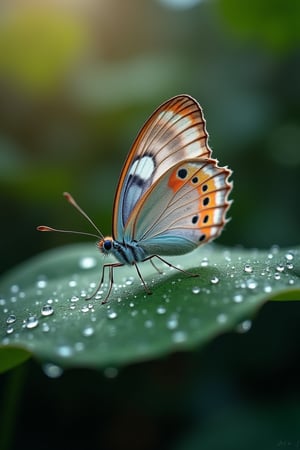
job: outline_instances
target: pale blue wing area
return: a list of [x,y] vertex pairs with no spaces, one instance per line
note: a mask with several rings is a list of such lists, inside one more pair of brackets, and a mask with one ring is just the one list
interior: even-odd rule
[[115,239],[122,240],[124,229],[135,206],[142,197],[148,190],[168,169],[181,161],[193,158],[207,158],[212,153],[207,144],[208,136],[201,107],[194,99],[186,95],[181,95],[171,99],[160,106],[152,115],[141,129],[128,155],[121,174],[114,201],[113,230]]
[[187,253],[203,243],[212,240],[220,234],[226,221],[225,215],[230,203],[227,198],[232,186],[228,179],[231,173],[229,169],[219,167],[216,160],[210,159],[194,159],[177,164],[162,175],[135,207],[124,230],[124,239],[126,244],[135,240],[147,254],[172,255]]

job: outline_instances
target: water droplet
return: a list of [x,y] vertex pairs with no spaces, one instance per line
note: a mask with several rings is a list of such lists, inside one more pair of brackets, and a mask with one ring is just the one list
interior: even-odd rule
[[130,285],[132,285],[134,281],[134,277],[132,276],[130,276],[125,279],[125,284],[129,286]]
[[199,294],[200,292],[200,287],[198,286],[194,286],[192,289],[192,293],[195,294]]
[[282,272],[283,272],[285,268],[283,264],[279,264],[276,266],[276,270],[281,273]]
[[56,378],[60,377],[63,373],[63,369],[60,367],[54,364],[50,363],[47,363],[43,365],[42,368],[45,374],[46,375],[50,378]]
[[251,329],[252,325],[252,321],[250,320],[244,320],[244,321],[240,323],[237,327],[237,330],[239,333],[243,333],[247,332]]
[[84,305],[83,307],[82,305],[81,312],[85,313],[89,311],[89,309],[88,305]]
[[39,322],[36,316],[30,316],[24,321],[26,329],[32,329],[37,327],[39,323]]
[[151,320],[146,320],[144,324],[146,328],[152,328],[153,326],[153,321]]
[[96,266],[97,262],[95,258],[91,257],[84,257],[79,260],[79,266],[80,268],[85,270],[90,269]]
[[285,254],[285,257],[287,261],[291,261],[295,258],[294,257],[293,253],[289,252]]
[[133,308],[135,306],[133,302],[130,302],[129,305],[129,307]]
[[264,291],[264,292],[268,293],[272,292],[272,286],[268,285],[265,285],[263,289]]
[[11,314],[7,317],[6,322],[7,324],[11,324],[15,322],[16,320],[16,316],[13,314]]
[[158,306],[156,310],[156,312],[160,315],[165,314],[166,312],[166,308],[163,306]]
[[207,267],[208,265],[208,258],[206,257],[204,257],[201,262],[201,266],[203,267]]
[[217,317],[216,319],[219,324],[223,324],[227,322],[228,318],[226,314],[222,313],[220,313]]
[[177,315],[173,314],[175,315],[171,315],[168,319],[166,324],[168,329],[171,330],[173,330],[177,328],[178,324],[178,320]]
[[70,300],[72,303],[77,302],[79,299],[79,297],[77,296],[72,296]]
[[241,294],[235,294],[233,298],[233,301],[236,303],[241,303],[243,300],[243,295]]
[[211,281],[210,279],[211,284],[218,284],[219,282],[219,278],[215,276],[212,278],[211,277]]
[[47,285],[47,281],[45,280],[38,280],[36,284],[37,288],[42,289],[44,289]]
[[114,311],[109,311],[107,315],[108,318],[110,319],[114,319],[118,317],[117,313]]
[[41,312],[42,316],[49,316],[53,314],[54,312],[54,311],[53,307],[49,304],[46,304],[48,305],[44,305],[41,309]]
[[18,293],[20,289],[18,285],[12,285],[10,289],[12,294],[16,294]]
[[48,332],[50,331],[50,327],[48,323],[44,322],[42,324],[42,331],[44,332]]
[[8,334],[12,334],[14,332],[14,328],[13,328],[12,324],[9,324],[6,329],[6,333]]
[[281,278],[281,277],[280,273],[276,272],[275,271],[274,278],[276,280],[280,280]]
[[105,377],[112,379],[117,377],[118,373],[118,369],[114,367],[108,367],[104,369],[103,373]]
[[172,339],[174,343],[184,343],[182,342],[186,341],[187,337],[186,333],[183,331],[179,331],[174,332],[172,336]]
[[292,263],[287,263],[286,265],[287,269],[291,270],[292,268],[293,270],[294,266]]
[[290,285],[294,285],[295,281],[294,279],[289,279],[288,284]]
[[77,286],[77,282],[75,280],[71,280],[71,282],[70,280],[68,284],[69,286],[70,287],[76,287]]
[[252,290],[256,288],[258,284],[257,281],[256,281],[253,279],[248,279],[246,282],[247,288]]
[[245,272],[248,273],[252,273],[253,271],[253,267],[249,264],[245,264],[244,269]]
[[89,325],[87,326],[83,329],[82,334],[86,337],[92,336],[94,333],[94,328],[91,326]]
[[57,354],[62,357],[66,357],[64,358],[70,357],[73,353],[73,351],[71,347],[67,345],[62,345],[57,348]]

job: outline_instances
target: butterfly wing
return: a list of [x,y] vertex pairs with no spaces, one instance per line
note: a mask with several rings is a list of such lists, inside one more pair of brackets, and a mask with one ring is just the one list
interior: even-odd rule
[[231,169],[219,167],[217,161],[213,159],[191,159],[178,163],[169,169],[152,185],[144,196],[136,205],[125,228],[124,237],[127,242],[134,240],[142,247],[149,256],[154,254],[165,255],[175,255],[189,252],[201,244],[212,240],[220,234],[226,222],[225,215],[231,203],[228,199],[228,195],[233,185],[227,180],[231,174]]
[[185,95],[179,95],[162,104],[147,121],[139,133],[130,151],[123,167],[115,195],[113,215],[113,235],[116,240],[123,240],[124,228],[136,204],[150,187],[171,167],[184,160],[195,158],[210,158],[211,151],[207,144],[208,136],[201,107],[192,97]]

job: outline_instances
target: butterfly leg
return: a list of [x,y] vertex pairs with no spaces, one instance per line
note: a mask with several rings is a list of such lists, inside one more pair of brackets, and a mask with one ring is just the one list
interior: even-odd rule
[[113,283],[113,269],[116,267],[124,266],[123,265],[122,263],[111,263],[107,264],[104,264],[102,269],[102,273],[100,281],[97,287],[91,296],[88,297],[84,300],[89,300],[93,298],[99,290],[101,287],[104,281],[105,271],[107,267],[109,271],[109,289],[107,294],[105,298],[101,303],[103,304],[106,303],[110,295],[112,289]]
[[155,257],[157,258],[164,263],[168,265],[168,266],[173,268],[189,276],[195,277],[199,276],[199,274],[195,274],[184,270],[177,267],[167,261],[160,256],[158,255],[154,255],[149,258],[146,259],[150,259],[150,262],[152,262],[151,259]]
[[154,263],[152,259],[150,259],[150,262],[154,268],[159,274],[163,274],[164,272],[157,267]]
[[102,277],[100,287],[103,283],[104,275],[104,271],[107,266],[109,270],[109,288],[107,294],[105,298],[101,303],[104,304],[107,302],[111,292],[113,286],[114,280],[113,275],[113,271],[115,267],[120,267],[124,265],[123,263],[110,263],[112,264],[107,264],[103,265]]
[[134,263],[134,265],[138,274],[139,277],[142,282],[143,285],[145,290],[146,291],[148,295],[152,294],[151,290],[148,287],[144,280],[138,267],[136,263]]

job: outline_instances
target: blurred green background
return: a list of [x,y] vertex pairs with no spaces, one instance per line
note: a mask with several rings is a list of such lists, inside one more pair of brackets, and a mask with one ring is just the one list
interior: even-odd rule
[[[74,237],[36,233],[35,226],[41,224],[89,231],[89,225],[61,198],[62,191],[69,190],[106,235],[111,231],[111,211],[115,188],[124,159],[140,127],[157,106],[170,97],[182,93],[193,95],[204,108],[213,156],[234,170],[234,203],[230,212],[232,219],[218,243],[263,248],[276,244],[289,247],[299,243],[300,129],[300,2],[271,0],[63,0],[49,1],[2,0],[0,6],[0,142],[1,272],[45,249],[76,241]],[[88,442],[93,448],[122,449],[181,449],[300,448],[299,355],[298,341],[299,305],[268,305],[247,336],[223,336],[201,353],[175,356],[171,359],[130,367],[112,381],[92,372],[70,372],[59,380],[48,380],[33,363],[21,405],[14,448],[48,449],[53,448],[83,448]],[[63,435],[57,447],[54,436]],[[33,431],[30,416],[37,422]]]

